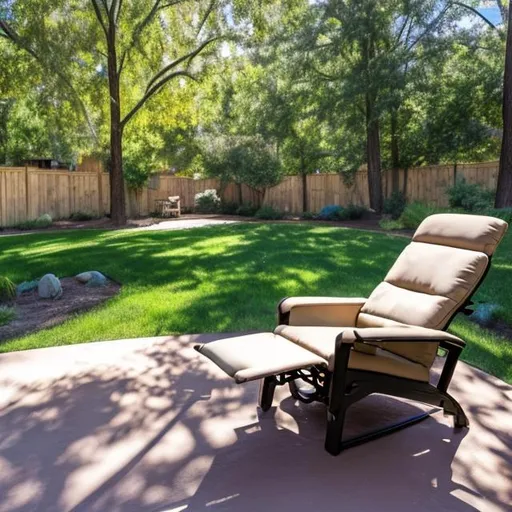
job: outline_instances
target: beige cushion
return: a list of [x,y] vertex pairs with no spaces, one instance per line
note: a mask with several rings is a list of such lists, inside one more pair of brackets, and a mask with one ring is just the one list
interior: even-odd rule
[[489,256],[493,254],[497,246],[503,237],[508,226],[503,220],[487,216],[456,214],[438,214],[430,216],[421,223],[413,237],[413,241],[422,242],[466,249],[482,252]]
[[[349,368],[376,372],[416,380],[428,382],[429,378],[428,368],[380,348],[376,348],[375,354],[369,354],[358,351],[352,349],[349,361]],[[337,337],[343,329],[332,327],[309,327],[287,326],[283,325],[276,328],[275,333],[320,356],[323,360],[327,360],[329,370],[333,371],[334,365],[335,342]]]
[[362,298],[345,298],[323,297],[293,297],[284,300],[279,307],[281,312],[290,314],[288,323],[291,325],[312,326],[355,326],[360,309],[365,303],[366,299]]
[[315,365],[326,365],[326,361],[317,355],[279,336],[269,333],[259,333],[255,334],[223,339],[206,344],[195,346],[196,350],[211,360],[238,383],[254,380],[296,369],[309,367]]

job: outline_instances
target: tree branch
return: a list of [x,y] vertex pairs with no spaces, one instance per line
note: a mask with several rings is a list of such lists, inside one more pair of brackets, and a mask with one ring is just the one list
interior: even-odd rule
[[476,9],[471,6],[459,1],[452,1],[451,4],[459,6],[470,11],[474,14],[479,17],[492,28],[496,30],[498,30],[496,26],[488,19],[481,13]]
[[96,16],[102,28],[106,38],[107,36],[108,38],[108,31],[105,23],[102,16],[100,8],[97,2],[97,0],[91,0]]
[[207,46],[221,37],[214,37],[205,41],[199,46],[194,50],[183,56],[175,60],[166,66],[153,77],[148,84],[146,91],[150,89],[152,85],[168,72],[183,62],[188,60],[190,62],[194,58]]
[[137,103],[127,115],[122,119],[121,124],[122,130],[131,119],[142,107],[150,98],[162,89],[162,87],[172,79],[178,76],[183,76],[191,79],[197,82],[197,79],[186,70],[180,70],[175,72],[168,75],[148,89],[144,95]]

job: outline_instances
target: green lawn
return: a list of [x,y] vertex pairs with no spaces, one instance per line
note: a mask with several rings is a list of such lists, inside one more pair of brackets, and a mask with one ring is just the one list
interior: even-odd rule
[[[179,333],[222,332],[272,328],[275,322],[275,305],[285,295],[320,295],[367,296],[384,275],[408,240],[397,236],[304,224],[264,224],[248,223],[234,225],[168,232],[102,231],[95,230],[71,231],[0,237],[0,271],[16,282],[32,279],[51,271],[61,277],[92,269],[100,270],[124,284],[120,295],[95,310],[77,317],[59,326],[0,344],[1,352],[100,340]],[[470,345],[464,352],[464,359],[512,383],[512,343],[497,337],[460,317],[453,325],[452,331],[466,339]],[[508,235],[495,257],[493,268],[476,298],[501,303],[501,318],[512,324],[512,236]]]

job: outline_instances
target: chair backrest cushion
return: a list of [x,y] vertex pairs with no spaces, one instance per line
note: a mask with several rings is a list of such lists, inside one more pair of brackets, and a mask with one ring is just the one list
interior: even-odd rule
[[[406,247],[384,279],[372,293],[362,309],[358,319],[358,326],[363,327],[383,326],[393,322],[442,330],[461,306],[466,302],[480,282],[487,268],[489,260],[506,231],[507,225],[504,221],[490,217],[456,214],[440,214],[429,217],[419,226],[410,244]],[[436,355],[437,344],[429,343],[413,344],[387,343],[381,345],[386,349],[427,366],[431,365]]]

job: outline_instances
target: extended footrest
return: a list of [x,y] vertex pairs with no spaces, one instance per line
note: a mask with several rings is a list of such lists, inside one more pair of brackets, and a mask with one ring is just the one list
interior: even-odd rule
[[268,332],[235,337],[218,340],[210,343],[197,345],[193,348],[211,360],[238,383],[242,383],[317,365],[327,366],[327,361],[322,358],[279,335]]

